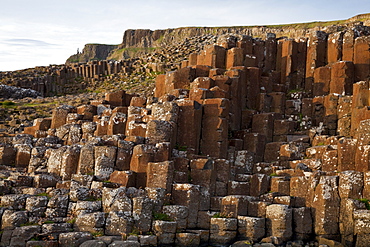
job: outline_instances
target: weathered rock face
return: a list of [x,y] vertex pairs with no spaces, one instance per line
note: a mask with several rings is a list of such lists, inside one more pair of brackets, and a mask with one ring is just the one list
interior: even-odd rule
[[[201,36],[207,34],[220,35],[230,33],[239,34],[243,34],[256,37],[261,37],[268,33],[275,33],[277,37],[287,37],[296,38],[303,37],[320,29],[318,28],[307,28],[297,29],[289,27],[276,28],[272,27],[256,26],[258,27],[220,27],[216,28],[208,27],[190,27],[160,30],[138,29],[129,29],[124,32],[122,44],[120,46],[121,48],[128,47],[149,47],[164,46],[162,45],[181,41],[182,40],[196,36]],[[341,27],[339,26],[334,26],[326,29],[332,32],[339,31]]]
[[[0,139],[0,193],[2,230],[0,244],[4,246],[36,246],[41,238],[46,246],[65,246],[97,244],[132,246],[158,245],[197,246],[202,245],[227,246],[240,239],[254,243],[263,242],[267,245],[280,245],[292,240],[307,241],[316,237],[319,243],[335,246],[366,246],[369,238],[368,198],[370,194],[369,150],[369,83],[365,81],[366,73],[360,65],[370,66],[370,61],[363,58],[369,36],[352,37],[354,48],[345,52],[353,60],[343,61],[345,35],[329,35],[319,31],[306,39],[278,39],[270,33],[265,40],[228,34],[199,53],[191,54],[181,68],[157,77],[155,97],[132,95],[120,90],[106,94],[104,99],[91,101],[89,105],[56,107],[51,118],[37,120],[24,134]],[[85,67],[84,73],[101,71],[109,63],[95,62]],[[329,45],[334,40],[338,41],[335,46]],[[92,240],[97,234],[104,237]]]
[[27,97],[35,98],[42,95],[36,91],[31,89],[27,89],[19,88],[11,86],[5,85],[0,84],[0,98],[8,99],[7,98],[19,99]]
[[114,45],[96,44],[86,44],[81,53],[80,53],[73,55],[67,59],[66,63],[85,63],[92,60],[105,60],[109,56],[110,52],[118,47],[118,45]]

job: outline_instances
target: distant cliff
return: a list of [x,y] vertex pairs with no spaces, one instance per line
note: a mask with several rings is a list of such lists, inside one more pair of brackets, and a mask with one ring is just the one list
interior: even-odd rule
[[363,21],[365,25],[370,25],[370,14],[361,14],[345,20],[322,22],[301,23],[280,25],[262,26],[247,26],[225,27],[183,27],[171,29],[154,30],[144,29],[129,29],[124,32],[122,43],[117,46],[107,45],[98,45],[92,44],[86,45],[82,53],[71,56],[66,62],[86,62],[92,60],[103,60],[105,59],[118,60],[130,57],[134,57],[140,54],[151,51],[151,49],[175,44],[182,41],[186,38],[205,35],[220,35],[228,33],[240,34],[252,36],[256,38],[265,38],[267,33],[275,33],[277,37],[284,37],[293,38],[306,37],[311,33],[317,31],[324,31],[328,33],[338,32],[346,28],[359,24]]
[[75,54],[69,57],[66,62],[67,64],[69,63],[82,62],[82,63],[87,62],[93,60],[105,60],[112,51],[118,47],[118,45],[95,44],[94,44],[86,44],[82,52],[77,54]]

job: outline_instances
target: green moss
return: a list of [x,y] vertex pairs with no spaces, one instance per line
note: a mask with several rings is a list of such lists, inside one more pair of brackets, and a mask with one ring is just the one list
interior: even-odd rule
[[73,218],[67,221],[66,222],[70,224],[74,224],[76,222],[76,218]]
[[359,199],[356,199],[359,201],[364,203],[367,210],[370,210],[370,206],[369,199],[363,198]]
[[140,233],[140,231],[136,228],[134,226],[132,230],[130,234],[129,232],[129,235],[136,236],[138,236]]
[[164,35],[161,35],[156,41],[156,42],[161,43],[162,43],[163,39],[164,39]]
[[213,215],[212,218],[228,218],[227,215],[225,215],[221,213],[217,213]]
[[56,222],[49,220],[47,220],[42,223],[44,224],[53,224]]
[[27,222],[29,223],[25,223],[20,225],[21,227],[24,226],[28,226],[39,225],[37,223],[31,222]]
[[102,201],[102,198],[98,198],[91,196],[89,197],[84,201]]
[[15,103],[11,101],[7,100],[6,100],[2,102],[0,102],[0,105],[1,103],[4,107],[5,106],[15,105]]
[[51,198],[49,194],[44,192],[45,193],[41,193],[35,195],[37,196],[46,196],[47,198]]
[[187,146],[183,145],[185,146],[180,145],[177,143],[176,142],[175,149],[176,149],[180,151],[187,151]]
[[97,232],[93,232],[92,234],[95,238],[98,237],[104,236],[104,232],[103,231],[99,231]]
[[174,221],[167,215],[168,214],[162,213],[153,212],[153,216],[154,220],[170,221]]

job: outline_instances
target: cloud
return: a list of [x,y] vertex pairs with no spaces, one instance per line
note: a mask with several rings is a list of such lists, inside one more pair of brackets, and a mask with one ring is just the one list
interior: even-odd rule
[[28,47],[43,46],[41,47],[50,46],[57,46],[54,44],[48,43],[40,40],[30,39],[8,39],[4,40],[4,43],[10,46],[17,46]]
[[14,54],[6,51],[0,51],[0,56],[10,56]]

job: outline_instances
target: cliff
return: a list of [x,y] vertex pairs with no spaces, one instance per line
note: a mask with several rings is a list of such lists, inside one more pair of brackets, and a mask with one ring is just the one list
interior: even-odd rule
[[71,56],[67,59],[66,63],[83,62],[81,63],[87,62],[93,60],[103,60],[107,58],[111,51],[117,48],[119,46],[115,45],[97,44],[86,44],[82,52],[83,53],[78,53]]
[[122,43],[115,47],[107,45],[102,45],[90,44],[86,45],[82,53],[73,55],[67,59],[67,63],[76,62],[85,62],[93,60],[119,60],[127,58],[136,57],[149,52],[153,49],[160,47],[160,48],[175,44],[180,42],[187,38],[208,35],[221,35],[229,33],[252,36],[256,38],[265,38],[267,33],[275,33],[277,37],[285,37],[292,38],[307,37],[311,34],[317,31],[324,31],[329,34],[337,32],[347,28],[350,28],[362,21],[365,25],[370,24],[370,14],[360,14],[345,20],[341,20],[324,22],[316,22],[262,26],[245,26],[223,27],[183,27],[171,29],[152,30],[146,29],[129,29],[124,32]]
[[147,29],[130,29],[125,31],[122,43],[119,47],[121,48],[134,47],[162,47],[171,44],[178,43],[186,38],[211,34],[214,35],[220,35],[229,33],[253,36],[256,38],[265,38],[267,33],[275,33],[278,38],[283,37],[294,38],[307,37],[311,34],[317,31],[324,31],[327,33],[334,33],[358,24],[362,21],[364,25],[370,24],[370,14],[360,14],[346,20],[342,20],[322,22],[315,22],[262,26],[245,26],[223,27],[183,27],[172,29],[154,30],[154,31]]

